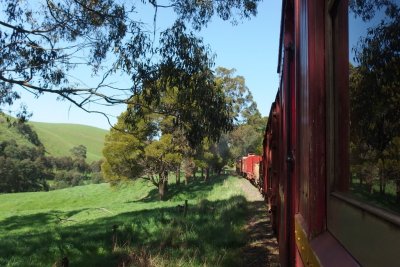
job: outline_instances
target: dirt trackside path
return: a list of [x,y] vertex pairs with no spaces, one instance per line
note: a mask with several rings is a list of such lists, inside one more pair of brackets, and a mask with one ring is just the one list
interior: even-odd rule
[[240,185],[244,192],[249,203],[250,215],[246,227],[248,234],[248,239],[247,244],[243,249],[243,253],[245,266],[258,267],[275,266],[279,266],[278,246],[276,238],[273,234],[271,227],[266,204],[265,203],[262,196],[257,189],[250,182],[245,179],[240,179]]

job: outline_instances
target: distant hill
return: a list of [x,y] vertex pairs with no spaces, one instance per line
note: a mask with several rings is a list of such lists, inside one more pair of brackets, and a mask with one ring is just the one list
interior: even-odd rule
[[15,122],[15,119],[11,117],[0,112],[0,141],[16,140],[17,144],[26,146],[30,147],[37,146],[37,142],[34,141],[33,142],[31,136],[36,134],[34,133],[30,135],[23,131],[25,129],[30,127],[21,127],[11,126],[12,123]]
[[47,152],[53,156],[64,156],[71,155],[70,150],[73,146],[84,145],[87,149],[87,162],[89,163],[95,160],[100,160],[102,157],[102,151],[104,144],[104,139],[108,131],[98,128],[89,126],[74,124],[49,123],[37,122],[29,122],[38,135],[40,140],[45,147]]
[[[34,139],[36,131],[40,144],[41,142],[50,156],[71,156],[70,149],[75,146],[84,145],[87,149],[87,162],[89,163],[95,160],[100,160],[102,157],[102,151],[104,144],[104,139],[108,131],[98,128],[89,126],[73,124],[46,123],[38,122],[30,122],[27,124],[33,127],[17,128],[19,127],[9,127],[10,123],[8,121],[14,121],[15,119],[0,113],[0,141],[9,140],[15,140],[19,145],[36,146],[37,144]],[[28,128],[32,128],[33,132],[31,133]]]

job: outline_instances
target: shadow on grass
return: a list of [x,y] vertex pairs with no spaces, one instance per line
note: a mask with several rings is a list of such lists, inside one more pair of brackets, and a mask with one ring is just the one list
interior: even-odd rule
[[[189,183],[190,184],[185,185],[182,181],[179,185],[173,182],[168,185],[168,191],[165,200],[177,200],[181,201],[193,199],[198,198],[203,194],[204,198],[212,188],[223,183],[227,178],[229,176],[224,174],[219,176],[212,176],[206,181],[200,177],[192,178]],[[158,188],[154,187],[148,194],[147,196],[139,200],[131,201],[132,202],[141,202],[145,203],[157,201],[159,200],[159,195]]]
[[66,222],[70,220],[68,218],[87,209],[76,209],[78,210],[66,211],[68,212],[55,210],[49,212],[43,213],[38,213],[21,216],[15,216],[9,217],[2,221],[1,222],[0,233],[5,232],[16,231],[20,230],[24,228],[39,228],[53,223],[57,223]]
[[[135,251],[144,250],[150,254],[166,261],[168,266],[176,266],[178,262],[185,262],[187,266],[242,266],[242,261],[240,249],[246,242],[246,236],[243,227],[248,212],[246,199],[240,195],[225,200],[215,201],[202,200],[196,205],[190,205],[186,217],[177,207],[160,207],[152,209],[122,213],[116,216],[98,219],[81,224],[61,224],[54,220],[54,214],[40,214],[10,217],[0,222],[1,228],[6,230],[21,225],[38,225],[34,232],[16,232],[4,235],[0,240],[0,266],[50,266],[66,255],[70,262],[70,266],[117,266],[123,257]],[[185,189],[188,195],[195,194],[195,190],[209,190],[214,184],[223,182],[223,178],[216,179],[207,185],[200,181],[196,181]],[[179,190],[178,187],[171,186],[171,190]],[[73,214],[63,214],[67,218]]]

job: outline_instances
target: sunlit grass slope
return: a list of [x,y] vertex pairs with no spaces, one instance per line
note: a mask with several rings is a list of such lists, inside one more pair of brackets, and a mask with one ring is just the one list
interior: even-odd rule
[[12,118],[8,116],[1,113],[0,114],[0,142],[3,141],[14,140],[20,145],[31,146],[29,147],[35,146],[24,136],[14,127],[10,127],[9,123],[7,122],[7,118],[12,120]]
[[[113,188],[106,184],[90,185],[46,192],[8,194],[0,195],[0,266],[50,266],[63,257],[68,257],[71,266],[138,266],[140,262],[146,261],[153,266],[238,266],[242,265],[241,248],[245,242],[244,224],[247,213],[247,204],[239,185],[239,177],[214,177],[208,182],[195,180],[187,186],[171,184],[169,188],[171,197],[166,202],[158,201],[157,188],[143,180]],[[186,217],[178,205],[183,205],[185,200],[190,200]]]
[[104,143],[104,139],[108,131],[94,127],[74,124],[43,123],[41,122],[29,122],[37,133],[41,142],[43,143],[48,153],[53,156],[66,156],[70,155],[70,149],[75,146],[82,145],[86,146],[87,150],[87,162],[90,162],[94,160],[100,160],[102,157],[102,151]]

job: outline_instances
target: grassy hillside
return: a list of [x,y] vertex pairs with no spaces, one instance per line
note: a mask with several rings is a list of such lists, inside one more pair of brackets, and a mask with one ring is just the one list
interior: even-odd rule
[[[100,160],[102,157],[102,151],[104,144],[104,139],[108,131],[102,129],[89,126],[73,124],[41,123],[43,122],[29,122],[33,129],[37,134],[41,143],[45,146],[46,151],[53,156],[67,156],[71,155],[70,150],[73,146],[84,145],[87,149],[87,162],[89,163],[95,160]],[[19,145],[34,146],[31,141],[29,141],[26,134],[25,135],[15,127],[9,127],[9,123],[7,121],[7,117],[10,121],[15,119],[0,113],[0,141],[9,140],[14,139]]]
[[39,138],[44,145],[48,153],[53,156],[65,156],[70,155],[70,149],[75,146],[82,145],[86,146],[87,150],[87,162],[90,162],[94,160],[100,160],[102,157],[102,151],[104,143],[104,138],[108,131],[101,129],[89,126],[70,124],[43,123],[41,122],[30,122],[34,130],[38,133]]
[[[240,266],[242,262],[241,248],[245,242],[245,234],[244,225],[247,212],[247,204],[239,184],[239,177],[215,177],[208,183],[199,180],[195,180],[187,186],[171,184],[170,189],[174,196],[165,202],[158,201],[157,189],[142,179],[135,183],[113,188],[107,184],[89,185],[47,192],[7,194],[0,195],[0,266],[50,266],[67,255],[71,266],[138,266],[141,261],[151,264],[145,266]],[[177,205],[182,205],[187,198],[189,200],[188,211],[186,217]]]
[[7,118],[11,119],[11,117],[9,117],[1,113],[0,114],[0,141],[11,140],[13,139],[20,145],[30,146],[34,146],[24,135],[20,133],[16,127],[10,127],[9,123],[7,122]]

